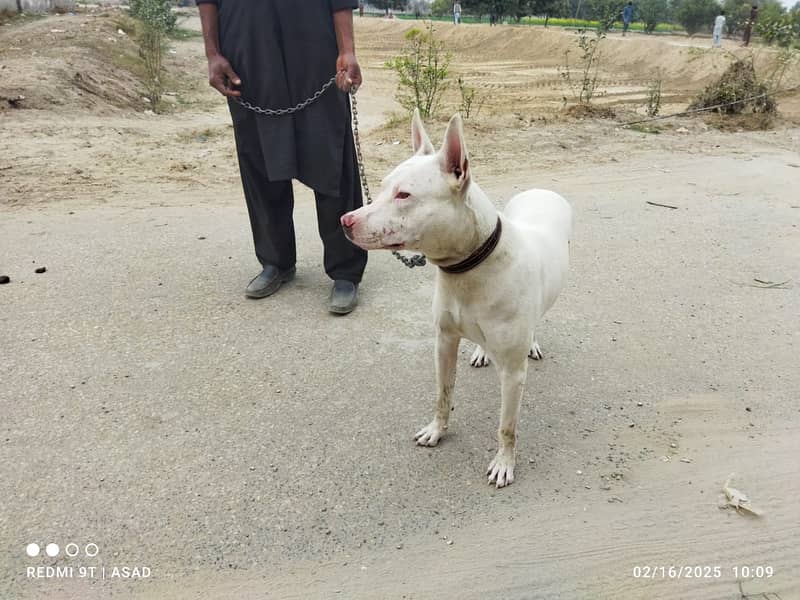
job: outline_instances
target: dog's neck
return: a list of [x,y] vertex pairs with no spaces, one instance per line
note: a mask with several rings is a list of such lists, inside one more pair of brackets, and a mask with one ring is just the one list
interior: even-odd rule
[[498,212],[494,205],[473,179],[469,184],[464,201],[464,217],[459,223],[455,224],[451,243],[448,248],[442,250],[441,256],[434,256],[428,255],[428,259],[437,266],[449,266],[457,264],[471,255],[484,244],[493,233],[497,224]]

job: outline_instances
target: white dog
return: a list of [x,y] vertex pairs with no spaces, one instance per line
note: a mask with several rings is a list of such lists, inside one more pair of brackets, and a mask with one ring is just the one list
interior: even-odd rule
[[441,149],[437,153],[424,130],[419,114],[415,112],[412,124],[412,143],[415,155],[398,166],[385,179],[376,201],[340,218],[348,238],[363,249],[405,249],[422,251],[439,269],[433,303],[436,331],[435,347],[438,397],[434,419],[414,436],[420,446],[435,446],[447,431],[455,378],[458,347],[462,336],[479,345],[470,361],[476,367],[495,362],[501,381],[502,404],[498,436],[499,448],[487,471],[489,482],[500,488],[514,481],[516,434],[520,406],[527,374],[527,357],[542,358],[535,332],[543,315],[552,306],[564,284],[568,268],[572,210],[567,201],[553,191],[529,190],[512,197],[502,215],[473,180],[459,114],[450,120]]

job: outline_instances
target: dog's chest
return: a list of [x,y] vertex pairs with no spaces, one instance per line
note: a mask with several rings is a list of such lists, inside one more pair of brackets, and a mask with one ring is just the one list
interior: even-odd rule
[[437,315],[438,326],[444,331],[454,334],[467,339],[477,344],[486,344],[486,337],[479,320],[473,315],[467,313],[457,308],[455,309],[444,309],[439,311]]
[[487,320],[487,311],[491,310],[491,304],[480,290],[468,289],[453,290],[444,287],[439,290],[434,306],[434,313],[439,327],[448,332],[453,333],[479,344],[485,343],[486,339],[484,329],[481,324]]

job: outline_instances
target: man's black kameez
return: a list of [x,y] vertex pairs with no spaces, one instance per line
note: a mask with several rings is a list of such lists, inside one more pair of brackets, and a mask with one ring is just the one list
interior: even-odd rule
[[[243,185],[252,226],[257,256],[263,265],[269,264],[285,269],[293,267],[295,259],[291,179],[297,179],[316,192],[320,234],[325,246],[325,269],[332,278],[359,282],[366,262],[366,254],[346,240],[338,223],[341,215],[362,205],[361,192],[355,160],[347,95],[333,85],[314,103],[292,115],[278,116],[258,115],[229,98]],[[243,100],[268,109],[292,107],[310,97],[335,74],[338,50],[333,18],[333,11],[357,8],[357,0],[197,0],[218,5],[220,50],[242,81],[240,89]]]

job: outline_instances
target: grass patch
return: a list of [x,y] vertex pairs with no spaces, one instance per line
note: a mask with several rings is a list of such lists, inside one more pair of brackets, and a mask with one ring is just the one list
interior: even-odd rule
[[[601,25],[599,21],[567,18],[551,18],[547,20],[542,17],[524,17],[519,24],[528,25],[544,26],[546,21],[548,26],[553,26],[567,28],[597,28]],[[655,29],[655,33],[668,33],[681,32],[684,30],[679,26],[667,23],[659,23]],[[633,31],[644,32],[645,26],[643,23],[631,23],[628,31]],[[613,25],[610,30],[614,29]]]
[[36,13],[29,13],[27,12],[19,13],[15,11],[1,10],[0,13],[0,25],[18,26],[45,18],[46,14]]
[[179,133],[177,137],[180,143],[205,143],[228,133],[229,125],[228,127],[208,128]]
[[202,32],[194,30],[177,27],[173,31],[168,34],[169,39],[176,41],[186,41],[195,39],[202,38]]
[[764,131],[772,129],[775,123],[775,115],[768,113],[751,112],[735,115],[727,115],[719,114],[707,115],[704,120],[709,125],[721,131],[731,132],[748,131]]
[[[547,20],[548,26],[567,28],[596,28],[600,25],[599,21],[567,18],[551,18]],[[505,25],[513,25],[545,26],[545,17],[523,17],[519,23],[506,19]],[[656,26],[655,33],[672,33],[685,31],[681,26],[668,23],[661,23]],[[489,24],[488,14],[480,21],[476,16],[462,15],[462,24]],[[453,16],[440,16],[428,15],[423,19],[444,22],[453,22]],[[644,32],[645,25],[641,23],[631,23],[629,31]],[[401,14],[395,14],[396,18],[404,20],[416,20],[413,15]],[[373,16],[383,17],[382,13]],[[618,29],[622,29],[621,25]]]
[[617,116],[614,110],[608,106],[593,104],[583,102],[569,106],[565,111],[568,116],[578,119],[590,118],[613,119]]
[[658,127],[653,126],[649,126],[645,124],[634,124],[629,126],[629,129],[642,133],[649,134],[658,134],[662,133],[662,129]]

